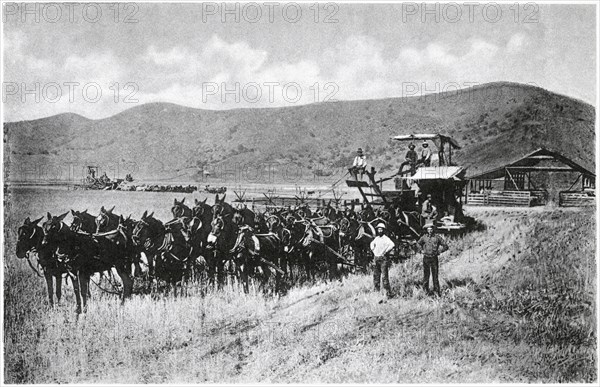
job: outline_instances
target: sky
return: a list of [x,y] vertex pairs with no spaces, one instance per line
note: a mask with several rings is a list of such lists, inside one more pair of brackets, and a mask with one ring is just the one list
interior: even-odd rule
[[456,89],[489,82],[504,81],[532,84],[595,105],[597,89],[596,58],[596,9],[594,5],[522,4],[450,3],[361,4],[339,3],[233,3],[225,5],[218,3],[174,4],[149,3],[41,4],[3,3],[3,109],[5,121],[30,120],[67,112],[75,113],[94,119],[107,117],[143,103],[168,102],[203,109],[219,109],[290,106],[329,101],[402,97]]

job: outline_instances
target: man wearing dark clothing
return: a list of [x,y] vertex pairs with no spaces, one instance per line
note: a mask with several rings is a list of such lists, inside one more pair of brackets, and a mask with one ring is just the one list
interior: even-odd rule
[[404,163],[403,161],[399,168],[398,175],[402,175],[402,170],[405,165],[410,165],[411,176],[415,173],[415,168],[417,161],[418,156],[416,151],[413,149],[415,149],[415,145],[410,143],[409,148],[409,149],[406,154]]
[[444,240],[438,235],[434,234],[434,228],[433,224],[428,224],[424,227],[427,229],[427,233],[422,236],[419,240],[418,243],[421,247],[423,254],[423,266],[424,270],[423,285],[425,290],[429,295],[429,281],[430,273],[432,278],[434,291],[439,297],[441,294],[438,276],[439,263],[438,258],[439,254],[447,250],[448,247]]

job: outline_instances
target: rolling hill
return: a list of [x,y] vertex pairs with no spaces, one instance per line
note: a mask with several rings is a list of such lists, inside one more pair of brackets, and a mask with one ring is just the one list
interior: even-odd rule
[[318,169],[335,172],[350,164],[357,147],[365,148],[369,163],[382,172],[395,170],[406,150],[389,139],[391,135],[429,132],[446,134],[455,138],[463,148],[453,155],[454,161],[469,168],[469,174],[485,171],[516,159],[539,147],[554,149],[594,172],[595,108],[589,104],[536,87],[513,83],[491,83],[460,91],[436,94],[419,97],[330,102],[282,108],[240,109],[220,111],[202,110],[164,103],[154,103],[137,106],[105,119],[92,120],[73,114],[62,114],[37,120],[5,123],[5,154],[10,180],[23,178],[24,165],[56,166],[63,169],[81,170],[84,165],[96,164],[109,171],[118,168],[119,177],[133,170],[135,178],[150,179],[166,179],[178,176],[183,180],[199,179],[201,169],[218,170],[221,166],[231,171],[248,163],[266,163],[284,168],[291,164],[305,176]]

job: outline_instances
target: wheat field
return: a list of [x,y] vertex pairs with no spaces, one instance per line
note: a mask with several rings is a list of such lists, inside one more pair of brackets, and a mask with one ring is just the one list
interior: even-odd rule
[[390,277],[396,298],[388,300],[373,291],[369,275],[352,274],[339,281],[301,285],[279,298],[254,291],[244,295],[234,284],[221,291],[211,290],[203,294],[192,287],[185,298],[135,296],[122,307],[115,296],[104,294],[92,286],[92,299],[87,314],[76,317],[71,283],[64,287],[62,304],[51,308],[47,305],[44,281],[34,275],[25,262],[15,257],[16,230],[26,217],[37,218],[49,211],[54,215],[73,209],[97,213],[101,206],[116,207],[114,212],[139,218],[144,210],[154,210],[157,217],[168,221],[173,198],[204,198],[201,194],[72,191],[22,188],[9,191],[5,208],[4,283],[4,383],[384,383],[597,382],[595,221],[593,209],[561,209],[557,208],[507,209],[466,208],[467,214],[482,222],[481,230],[449,241],[450,250],[440,257],[441,299],[429,298],[415,284],[421,279],[420,255],[392,267]]

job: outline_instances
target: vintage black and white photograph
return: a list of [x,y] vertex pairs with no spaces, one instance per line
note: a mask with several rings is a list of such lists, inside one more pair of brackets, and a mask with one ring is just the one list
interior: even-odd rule
[[2,245],[2,384],[268,384],[472,384],[598,384],[598,287],[596,179],[598,108],[599,5],[596,1],[343,2],[310,0],[253,2],[2,2],[3,241]]

